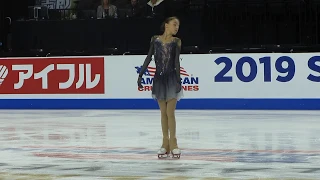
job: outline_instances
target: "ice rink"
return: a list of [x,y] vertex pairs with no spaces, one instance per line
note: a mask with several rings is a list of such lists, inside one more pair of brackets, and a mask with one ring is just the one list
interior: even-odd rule
[[182,151],[181,159],[171,159],[159,160],[156,154],[161,145],[162,137],[160,122],[160,114],[158,110],[76,110],[72,111],[68,110],[0,110],[0,180],[20,180],[59,179],[63,180],[128,179],[147,179],[152,180],[165,179],[181,180],[246,179],[320,179],[320,111],[198,111],[176,110],[178,144]]

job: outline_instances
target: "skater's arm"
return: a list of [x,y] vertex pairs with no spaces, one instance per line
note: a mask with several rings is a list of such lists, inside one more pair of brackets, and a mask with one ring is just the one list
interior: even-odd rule
[[147,56],[141,69],[139,75],[139,77],[142,77],[146,70],[148,65],[149,65],[152,59],[152,56],[154,52],[154,42],[155,36],[154,36],[151,38],[149,51]]
[[177,39],[176,53],[175,60],[175,64],[176,72],[178,83],[181,83],[180,66],[180,59],[181,45],[181,41],[178,37]]

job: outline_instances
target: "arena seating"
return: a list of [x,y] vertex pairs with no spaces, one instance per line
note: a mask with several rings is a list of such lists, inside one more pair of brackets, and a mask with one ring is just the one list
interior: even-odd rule
[[[299,0],[294,1],[286,0],[205,0],[187,1],[177,0],[173,2],[173,7],[178,7],[172,13],[181,19],[181,28],[178,35],[183,41],[183,47],[184,53],[233,52],[256,51],[270,52],[283,51],[287,52],[298,51],[318,51],[319,37],[319,26],[320,2],[316,0]],[[85,15],[75,20],[66,19],[60,16],[54,16],[54,12],[50,11],[51,18],[37,21],[24,19],[14,21],[11,28],[12,40],[12,50],[14,54],[26,56],[36,53],[40,56],[50,54],[70,55],[111,54],[145,54],[148,49],[148,43],[152,35],[159,33],[159,28],[163,19],[137,18],[125,18],[97,20],[89,15],[95,13],[95,9],[81,9],[77,11]]]

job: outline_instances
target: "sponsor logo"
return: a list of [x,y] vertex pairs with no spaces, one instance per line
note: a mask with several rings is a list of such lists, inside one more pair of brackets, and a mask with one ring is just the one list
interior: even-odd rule
[[104,94],[104,58],[35,58],[33,59],[18,59],[2,60],[0,67],[0,94]]
[[[181,67],[180,70],[181,77],[181,81],[182,87],[184,91],[199,91],[199,77],[191,75],[183,68],[185,67]],[[152,66],[148,66],[148,67],[146,70],[142,79],[142,84],[144,87],[140,89],[140,88],[137,89],[140,91],[152,91],[152,86],[154,78],[154,76],[156,72],[156,68]],[[135,67],[137,74],[139,74],[142,67],[143,66],[137,66]]]
[[8,68],[6,66],[2,65],[0,65],[0,87],[6,78],[8,74]]

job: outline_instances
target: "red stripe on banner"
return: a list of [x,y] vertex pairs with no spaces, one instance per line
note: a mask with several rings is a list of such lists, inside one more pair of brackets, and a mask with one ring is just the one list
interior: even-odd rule
[[[154,76],[156,72],[156,68],[154,67],[148,66],[148,71],[151,76]],[[180,74],[184,76],[189,76],[189,75],[186,70],[182,67],[180,67]]]

